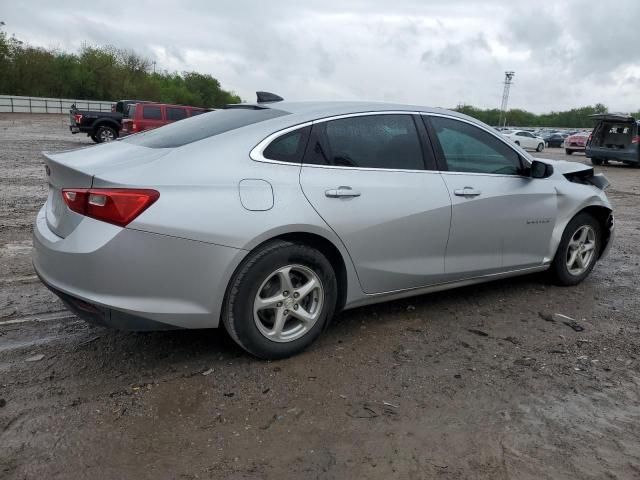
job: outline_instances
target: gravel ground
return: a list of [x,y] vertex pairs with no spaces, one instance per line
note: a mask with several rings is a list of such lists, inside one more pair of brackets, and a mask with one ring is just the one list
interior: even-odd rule
[[[63,116],[1,114],[0,125],[0,479],[128,478],[231,479],[295,478],[520,479],[640,479],[640,344],[638,283],[640,279],[640,170],[615,165],[600,167],[612,184],[608,192],[617,214],[617,239],[609,257],[600,262],[585,283],[571,289],[551,286],[544,275],[522,277],[353,310],[341,314],[328,331],[308,352],[291,359],[275,362],[258,361],[241,352],[222,330],[148,333],[120,333],[87,325],[73,316],[37,281],[30,263],[31,225],[46,193],[40,150],[64,150],[93,144],[86,136],[70,135]],[[584,155],[566,157],[562,149],[548,149],[542,157],[585,162]],[[585,329],[580,333],[564,324],[558,313],[572,317]]]

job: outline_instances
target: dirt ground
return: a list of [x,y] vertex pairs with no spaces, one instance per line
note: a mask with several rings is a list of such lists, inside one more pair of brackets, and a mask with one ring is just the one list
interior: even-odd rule
[[[640,479],[640,212],[640,169],[612,165],[599,168],[612,182],[608,193],[617,214],[617,238],[609,257],[601,261],[584,284],[567,289],[550,285],[544,275],[529,276],[343,312],[320,340],[303,355],[277,362],[257,361],[237,348],[223,330],[146,333],[122,333],[90,326],[65,311],[61,303],[37,281],[30,262],[31,226],[46,194],[44,169],[39,152],[92,145],[87,136],[71,135],[62,116],[4,114],[0,116],[0,479],[130,479],[262,479],[266,478],[319,479],[373,478],[432,479]],[[583,155],[566,156],[561,149],[549,149],[540,156],[584,162]],[[578,332],[564,324],[558,313],[574,318],[585,330]]]

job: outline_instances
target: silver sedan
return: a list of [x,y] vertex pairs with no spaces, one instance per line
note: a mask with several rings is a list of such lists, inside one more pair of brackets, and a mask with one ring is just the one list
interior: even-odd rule
[[488,126],[452,111],[413,106],[372,103],[293,103],[284,101],[233,106],[110,143],[61,153],[44,153],[49,195],[35,222],[33,263],[39,276],[74,312],[91,323],[123,329],[214,328],[223,324],[236,342],[247,351],[261,358],[281,358],[301,352],[319,336],[336,312],[359,306],[544,270],[560,285],[574,285],[584,280],[612,242],[614,225],[611,205],[605,195],[606,179],[584,164],[536,160]]

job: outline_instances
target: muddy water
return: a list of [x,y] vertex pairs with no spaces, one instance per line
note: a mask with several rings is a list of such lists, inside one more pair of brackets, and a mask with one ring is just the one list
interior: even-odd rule
[[[617,212],[617,241],[609,257],[601,262],[587,281],[573,289],[550,286],[543,276],[525,277],[344,312],[314,347],[296,358],[277,362],[259,362],[240,352],[222,331],[125,334],[88,326],[65,312],[60,302],[39,284],[31,267],[29,253],[31,224],[46,195],[39,152],[92,145],[86,137],[70,134],[59,116],[0,115],[0,478],[114,478],[223,478],[227,479],[312,478],[507,479],[640,478],[640,301],[637,290],[640,277],[640,170],[613,166],[599,167],[611,180],[610,196]],[[554,312],[574,317],[586,330],[578,333],[561,323],[545,321]],[[565,159],[562,149],[552,149],[541,156]],[[576,154],[568,160],[585,161]]]

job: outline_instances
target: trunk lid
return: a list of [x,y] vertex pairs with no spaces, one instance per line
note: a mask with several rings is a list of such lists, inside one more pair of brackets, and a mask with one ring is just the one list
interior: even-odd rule
[[106,172],[154,161],[169,153],[172,149],[153,149],[116,141],[101,145],[57,153],[43,152],[49,190],[46,206],[46,217],[47,223],[52,232],[63,238],[72,233],[84,217],[70,210],[65,203],[62,194],[62,188],[91,188],[94,176]]

